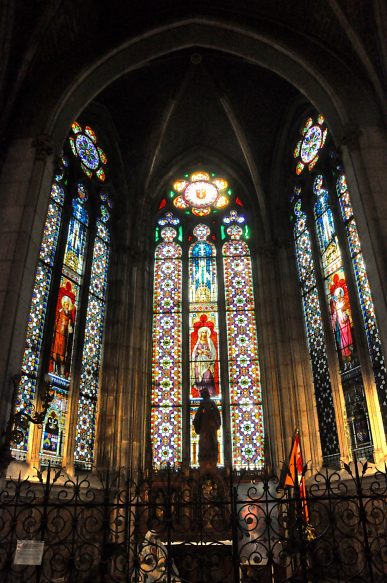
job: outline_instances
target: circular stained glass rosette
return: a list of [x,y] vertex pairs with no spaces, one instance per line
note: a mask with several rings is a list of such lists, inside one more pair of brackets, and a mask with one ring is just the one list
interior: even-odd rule
[[84,165],[91,170],[95,170],[98,168],[100,160],[99,159],[98,152],[92,140],[86,135],[81,134],[76,137],[75,144],[76,150]]
[[322,131],[319,125],[314,125],[308,129],[306,133],[302,142],[300,154],[301,159],[304,164],[309,164],[316,156],[321,146],[322,140]]
[[107,164],[107,157],[103,150],[97,145],[97,137],[94,131],[88,126],[83,129],[76,121],[72,125],[72,130],[73,134],[69,138],[71,148],[74,155],[80,159],[81,163],[81,167],[85,174],[90,178],[95,174],[100,181],[104,182],[106,178],[105,172],[102,166]]
[[216,178],[214,174],[212,176],[207,172],[201,170],[192,173],[188,180],[188,174],[184,179],[178,180],[173,183],[173,190],[171,194],[179,193],[173,201],[174,206],[179,209],[185,209],[190,208],[192,214],[201,217],[209,215],[213,209],[224,209],[229,203],[229,196],[232,191],[225,191],[228,187],[228,182],[222,178]]
[[219,192],[215,185],[211,183],[203,181],[197,181],[189,184],[186,188],[184,192],[184,200],[194,208],[204,208],[214,204],[218,198]]
[[327,128],[323,129],[324,117],[320,114],[315,122],[311,117],[307,119],[301,132],[302,136],[301,140],[298,142],[293,154],[297,160],[296,171],[297,176],[301,173],[306,165],[310,171],[316,164],[319,157],[319,153],[324,145],[327,135]]

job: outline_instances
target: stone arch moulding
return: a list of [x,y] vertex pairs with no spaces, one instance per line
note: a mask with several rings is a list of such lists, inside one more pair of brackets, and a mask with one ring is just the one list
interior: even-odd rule
[[[259,35],[251,30],[215,21],[193,19],[177,22],[168,26],[155,29],[131,40],[112,51],[95,63],[90,65],[87,71],[77,75],[70,71],[68,79],[62,81],[68,85],[59,89],[61,97],[51,99],[51,113],[43,106],[44,112],[36,120],[42,134],[49,134],[55,143],[62,143],[67,133],[70,123],[100,91],[124,74],[139,68],[155,59],[176,51],[192,47],[193,49],[208,48],[234,55],[273,71],[299,89],[325,116],[335,137],[340,138],[348,124],[358,123],[357,117],[361,111],[363,124],[365,114],[367,123],[374,125],[378,123],[377,107],[372,107],[372,96],[367,93],[350,70],[322,47],[318,46],[313,58],[308,60],[308,47],[302,45],[301,40],[294,42],[292,48],[279,40]],[[364,111],[364,98],[369,105]],[[348,74],[347,80],[344,75],[345,68]],[[315,45],[309,45],[312,52]],[[330,79],[326,72],[330,70]],[[40,87],[40,95],[44,94]]]

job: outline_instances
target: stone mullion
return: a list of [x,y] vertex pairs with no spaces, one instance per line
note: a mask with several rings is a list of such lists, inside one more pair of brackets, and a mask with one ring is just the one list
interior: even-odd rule
[[218,344],[218,350],[220,377],[220,384],[222,400],[222,410],[224,461],[225,466],[232,466],[232,431],[231,422],[230,399],[229,373],[228,366],[229,359],[228,354],[227,317],[226,309],[224,281],[224,264],[222,250],[222,246],[217,247],[217,255],[216,259],[217,263],[218,313],[219,337]]
[[[90,297],[90,281],[96,232],[95,212],[91,212],[88,208],[89,220],[89,225],[87,229],[87,235],[85,251],[85,266],[84,273],[81,279],[80,288],[80,294],[78,300],[78,320],[76,323],[76,332],[73,347],[73,361],[71,367],[71,380],[68,390],[66,422],[65,423],[65,440],[63,448],[63,464],[69,472],[73,472],[75,442],[75,438],[78,420],[78,407],[80,395],[80,380],[82,369],[82,363],[86,318],[88,305]],[[61,262],[61,267],[63,267],[64,253]],[[66,227],[66,235],[68,230]]]
[[267,246],[256,248],[255,261],[257,277],[255,281],[260,282],[256,287],[255,294],[258,334],[258,346],[260,365],[265,427],[265,434],[274,437],[266,446],[266,454],[272,457],[271,461],[277,469],[286,458],[288,443],[291,439],[293,411],[293,403],[288,391],[283,389],[281,349],[279,349],[277,323],[274,319],[273,311],[267,308],[276,300],[277,289],[274,275],[275,265],[273,249]]
[[[53,172],[53,144],[48,136],[41,136],[34,140],[29,138],[17,140],[10,146],[7,159],[4,164],[0,185],[2,196],[2,216],[8,218],[2,224],[0,235],[2,241],[0,257],[0,306],[1,318],[0,327],[3,346],[8,346],[9,350],[4,350],[0,358],[0,369],[4,383],[0,388],[0,394],[2,405],[0,409],[0,427],[4,427],[11,412],[13,389],[11,378],[20,372],[22,356],[25,348],[25,336],[40,249],[43,228],[46,218]],[[32,431],[30,431],[29,448],[32,443]]]

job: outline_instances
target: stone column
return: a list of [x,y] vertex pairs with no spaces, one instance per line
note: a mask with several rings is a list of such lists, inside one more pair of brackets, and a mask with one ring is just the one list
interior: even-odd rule
[[[109,291],[107,321],[107,329],[105,339],[104,370],[102,382],[102,391],[97,439],[98,447],[97,464],[113,468],[122,466],[143,467],[145,463],[146,444],[149,437],[148,419],[149,409],[148,404],[150,392],[150,360],[151,318],[150,260],[143,237],[138,239],[141,243],[130,244],[124,243],[115,249]],[[125,241],[136,239],[136,235],[127,226]],[[125,227],[122,223],[123,230],[119,229],[121,238]],[[141,224],[141,219],[137,217],[136,223]]]
[[13,390],[11,380],[12,376],[20,372],[22,354],[24,350],[27,321],[31,303],[31,296],[35,278],[35,272],[47,210],[53,171],[53,145],[49,136],[44,135],[36,138],[19,138],[10,144],[1,175],[0,182],[1,211],[0,216],[0,333],[2,348],[0,355],[0,398],[2,405],[0,409],[0,428],[4,427],[10,414]]
[[303,326],[301,302],[297,285],[297,276],[290,251],[292,242],[285,245],[273,246],[259,249],[257,255],[258,279],[259,283],[256,292],[256,307],[259,330],[259,351],[265,411],[266,429],[273,458],[274,469],[278,473],[282,467],[281,462],[287,460],[295,428],[299,427],[305,461],[311,460],[314,467],[321,464],[322,459],[313,382]]

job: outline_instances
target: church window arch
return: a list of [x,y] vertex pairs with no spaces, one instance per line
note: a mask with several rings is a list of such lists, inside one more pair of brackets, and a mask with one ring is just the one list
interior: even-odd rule
[[[386,370],[372,297],[357,228],[344,171],[331,139],[323,116],[319,114],[307,118],[301,130],[301,137],[294,151],[296,177],[291,199],[292,216],[294,223],[294,239],[306,330],[314,380],[323,454],[326,460],[336,452],[336,458],[340,455],[337,438],[331,445],[327,439],[327,425],[337,437],[337,428],[333,404],[331,381],[332,369],[337,368],[344,401],[343,415],[349,448],[358,456],[373,459],[374,445],[364,379],[369,377],[371,372],[378,397],[385,433],[387,429],[386,392]],[[316,291],[313,315],[306,305],[308,295],[307,286]],[[327,343],[333,345],[337,360],[333,363],[327,354]],[[326,331],[330,328],[333,333],[329,339]],[[317,333],[319,338],[318,342],[312,339]]]
[[202,398],[202,390],[207,389],[221,416],[222,424],[218,432],[218,466],[231,465],[237,468],[262,468],[264,463],[264,431],[253,286],[253,272],[249,244],[250,231],[245,217],[240,210],[243,205],[242,199],[233,192],[225,178],[201,169],[174,181],[168,197],[160,202],[156,227],[156,244],[154,260],[154,292],[151,437],[153,465],[158,468],[168,463],[177,466],[185,462],[194,467],[198,465],[199,439],[193,427],[193,420]]
[[[111,187],[105,184],[107,157],[99,145],[96,133],[87,125],[84,129],[78,122],[74,122],[64,148],[64,153],[53,181],[36,273],[21,370],[21,377],[16,396],[16,412],[32,413],[34,407],[39,408],[39,395],[43,384],[48,384],[51,398],[41,430],[27,426],[19,443],[12,443],[12,454],[19,460],[31,459],[32,451],[37,449],[41,465],[62,465],[64,459],[71,460],[81,467],[90,468],[94,460],[96,412],[98,398],[104,321],[106,310],[107,282],[110,254],[112,196]],[[70,443],[76,443],[70,452]]]

